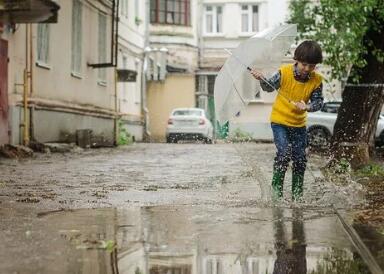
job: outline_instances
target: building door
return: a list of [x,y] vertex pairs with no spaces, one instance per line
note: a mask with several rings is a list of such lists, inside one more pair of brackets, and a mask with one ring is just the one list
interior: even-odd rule
[[8,43],[6,40],[0,39],[0,145],[4,144],[9,143],[9,135],[8,114],[8,88],[7,90],[8,84]]

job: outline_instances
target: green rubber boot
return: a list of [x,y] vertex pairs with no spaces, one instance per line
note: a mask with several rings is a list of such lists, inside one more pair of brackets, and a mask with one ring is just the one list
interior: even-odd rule
[[301,199],[303,195],[303,189],[304,175],[300,174],[292,174],[292,200],[297,201]]
[[273,172],[272,185],[273,194],[273,198],[279,198],[283,197],[283,185],[285,174],[286,173],[278,170],[274,170]]

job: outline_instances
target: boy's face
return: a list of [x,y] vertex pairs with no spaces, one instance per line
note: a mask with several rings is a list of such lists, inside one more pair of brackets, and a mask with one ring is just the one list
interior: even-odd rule
[[299,61],[297,63],[297,67],[301,75],[307,75],[313,71],[316,67],[316,64],[311,64]]

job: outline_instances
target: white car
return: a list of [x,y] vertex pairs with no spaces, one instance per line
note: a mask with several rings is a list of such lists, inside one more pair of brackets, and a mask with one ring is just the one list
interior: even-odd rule
[[177,108],[172,111],[168,120],[166,131],[166,139],[167,143],[175,143],[179,140],[185,139],[194,140],[202,140],[208,143],[212,143],[214,130],[212,124],[206,116],[204,109],[196,108]]
[[[334,125],[336,121],[337,116],[337,112],[340,106],[341,102],[337,101],[338,102],[325,102],[321,110],[317,112],[309,112],[307,118],[308,144],[313,147],[323,147],[328,145],[331,137],[333,133]],[[380,114],[375,135],[376,143],[382,145],[380,144],[384,144],[384,115]]]

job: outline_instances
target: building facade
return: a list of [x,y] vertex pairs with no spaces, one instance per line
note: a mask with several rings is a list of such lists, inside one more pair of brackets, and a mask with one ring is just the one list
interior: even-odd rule
[[[215,78],[228,56],[224,49],[231,50],[256,33],[265,29],[285,22],[288,15],[288,0],[282,0],[233,0],[58,0],[50,4],[60,6],[59,14],[40,16],[32,22],[44,22],[39,24],[6,24],[0,27],[1,36],[0,51],[0,110],[0,143],[27,144],[31,141],[43,143],[50,142],[79,142],[79,138],[86,138],[88,146],[112,145],[119,142],[119,131],[125,131],[133,140],[164,141],[169,114],[176,107],[199,107],[204,108],[212,122],[216,125],[214,101],[213,97]],[[262,92],[237,116],[230,121],[230,133],[245,132],[255,139],[270,139],[269,113],[276,94]],[[333,83],[326,82],[324,88],[327,99],[335,99],[333,91],[337,90]],[[27,14],[3,14],[0,9],[0,18],[3,22],[15,18],[27,18]],[[44,0],[22,0],[34,2],[38,8],[41,3],[49,3]],[[292,62],[292,58],[288,56],[283,62]]]
[[113,145],[115,141],[118,98],[115,86],[115,73],[113,65],[116,59],[114,49],[113,42],[116,31],[116,1],[104,0],[93,1],[89,0],[59,0],[55,2],[60,6],[58,24],[22,24],[10,25],[2,32],[2,38],[8,42],[8,91],[10,144],[27,144],[31,141],[42,143],[51,142],[77,142],[80,137],[85,136],[87,140],[86,145],[91,146]]
[[147,27],[146,20],[148,5],[148,1],[138,0],[120,0],[120,9],[118,49],[118,70],[124,70],[134,74],[134,79],[125,82],[121,81],[117,82],[118,109],[120,120],[120,127],[122,127],[132,136],[135,141],[143,141],[144,125],[144,118],[143,114],[144,102],[142,96],[145,85],[143,85],[144,51],[145,46],[147,42]]
[[179,107],[195,107],[196,103],[195,98],[195,73],[198,68],[198,0],[152,0],[150,3],[149,43],[146,51],[147,69],[147,83],[148,83],[146,96],[149,113],[148,122],[148,127],[151,141],[164,141],[167,122],[172,109]]

